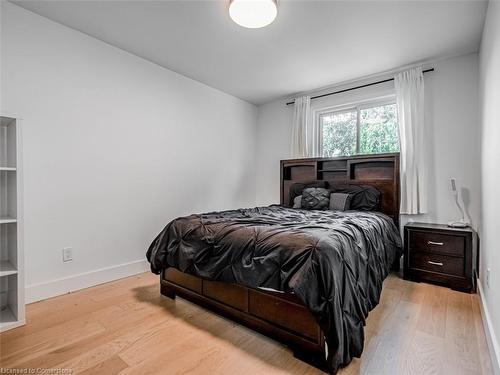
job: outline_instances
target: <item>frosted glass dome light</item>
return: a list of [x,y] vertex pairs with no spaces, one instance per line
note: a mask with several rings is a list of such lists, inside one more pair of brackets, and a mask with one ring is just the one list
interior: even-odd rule
[[231,0],[229,7],[229,14],[232,20],[239,25],[248,28],[261,28],[266,26],[273,22],[277,15],[277,0]]

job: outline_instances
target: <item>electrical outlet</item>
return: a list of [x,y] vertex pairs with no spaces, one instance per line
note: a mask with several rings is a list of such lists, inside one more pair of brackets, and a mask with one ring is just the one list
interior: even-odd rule
[[63,262],[68,262],[73,260],[73,256],[72,249],[73,251],[72,247],[65,247],[67,248],[63,248],[62,253]]
[[487,268],[486,273],[486,285],[489,289],[490,287],[490,268]]

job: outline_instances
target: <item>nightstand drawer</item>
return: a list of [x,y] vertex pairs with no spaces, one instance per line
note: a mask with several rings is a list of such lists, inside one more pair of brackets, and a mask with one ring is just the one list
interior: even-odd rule
[[465,251],[465,237],[458,235],[451,235],[436,233],[429,231],[425,232],[415,231],[410,232],[410,250],[416,252],[426,252],[436,254],[450,255],[464,257]]
[[430,271],[445,274],[457,276],[464,276],[464,259],[456,257],[425,253],[421,252],[418,252],[413,254],[410,261],[410,268]]

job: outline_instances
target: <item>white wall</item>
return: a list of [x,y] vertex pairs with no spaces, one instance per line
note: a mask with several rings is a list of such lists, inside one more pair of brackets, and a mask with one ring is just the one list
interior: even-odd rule
[[[24,118],[24,178],[26,279],[29,299],[35,299],[124,274],[116,270],[107,270],[92,276],[92,271],[131,262],[124,272],[143,269],[146,250],[155,235],[174,217],[195,212],[255,205],[255,188],[248,181],[253,181],[257,111],[255,106],[168,70],[11,4],[2,1],[1,107],[3,113],[14,113]],[[61,251],[66,245],[74,248],[74,262],[63,264]],[[86,272],[79,280],[75,283],[74,276]]]
[[[459,214],[450,194],[449,187],[449,177],[456,177],[458,182],[465,190],[463,196],[474,227],[478,225],[480,205],[480,147],[478,115],[478,92],[477,88],[478,54],[470,54],[454,58],[433,62],[434,72],[425,74],[426,116],[427,120],[430,163],[429,169],[429,205],[431,209],[428,215],[412,216],[413,220],[445,223],[458,218]],[[257,186],[256,191],[258,204],[279,203],[279,160],[290,157],[289,153],[293,107],[284,105],[288,100],[283,99],[260,106],[257,137]],[[393,82],[311,101],[313,109],[344,104],[379,96],[394,94]]]
[[[500,197],[499,193],[500,181],[500,2],[490,0],[480,52],[479,86],[482,133],[481,141],[482,147],[482,206],[481,257],[480,262],[481,268],[480,277],[483,290],[483,300],[489,313],[486,320],[489,325],[491,337],[490,346],[496,350],[496,358],[494,362],[496,373],[500,373],[499,363],[500,357],[498,337],[500,333],[500,259],[499,255],[500,247],[499,243],[500,225]],[[486,269],[491,269],[489,286],[486,279]]]

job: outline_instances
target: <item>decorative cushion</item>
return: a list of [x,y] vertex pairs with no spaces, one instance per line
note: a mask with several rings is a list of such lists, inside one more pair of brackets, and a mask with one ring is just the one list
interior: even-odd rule
[[301,205],[302,195],[299,195],[294,198],[293,204],[293,208],[300,209],[301,207]]
[[302,191],[306,188],[314,187],[317,188],[328,188],[328,182],[326,181],[319,180],[317,181],[313,181],[302,183],[295,183],[290,186],[290,202],[294,201],[295,197],[302,195]]
[[351,195],[350,194],[342,193],[331,193],[330,196],[329,210],[344,211],[349,210],[350,208]]
[[377,189],[372,186],[366,185],[337,185],[331,187],[331,192],[338,193],[343,193],[351,195],[350,210],[371,211],[377,210],[379,205],[380,197],[381,193]]
[[302,191],[301,208],[308,210],[325,210],[329,208],[330,191],[326,189],[322,188],[307,188]]

